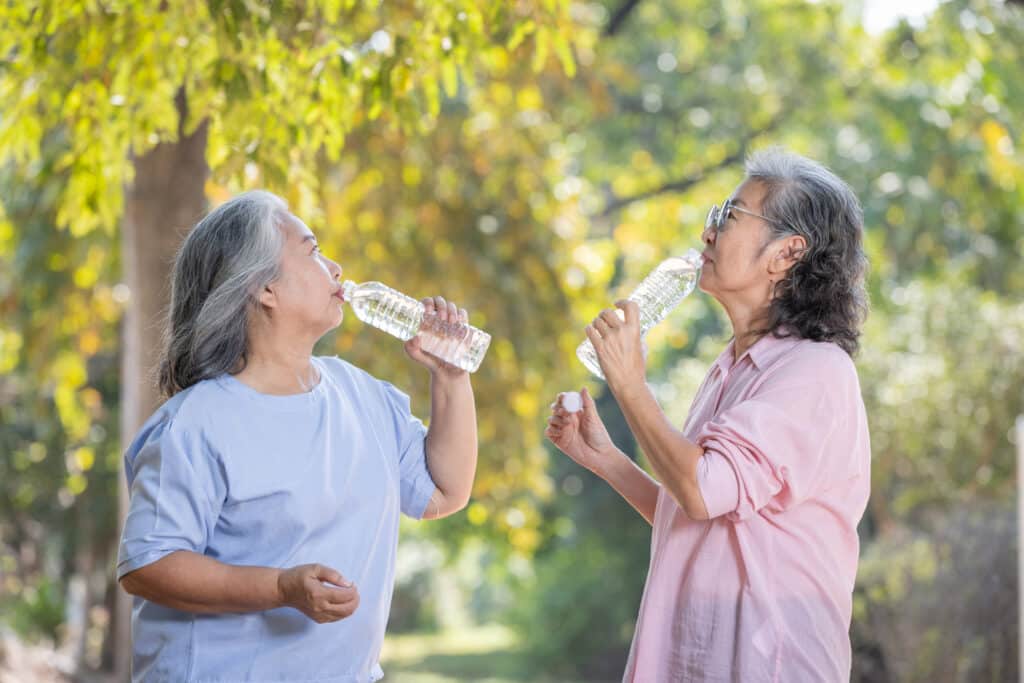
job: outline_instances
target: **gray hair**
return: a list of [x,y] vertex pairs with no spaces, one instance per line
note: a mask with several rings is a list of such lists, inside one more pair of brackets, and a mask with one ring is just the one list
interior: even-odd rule
[[852,356],[858,350],[860,330],[868,310],[864,279],[867,263],[862,244],[863,214],[860,204],[849,186],[826,167],[814,161],[778,148],[771,148],[752,154],[746,162],[746,177],[761,183],[766,190],[761,212],[773,221],[769,225],[772,241],[790,234],[803,235],[808,248],[775,287],[766,327],[758,332],[834,342]]
[[202,380],[244,368],[248,354],[248,324],[251,311],[256,309],[258,292],[278,277],[284,237],[278,226],[290,216],[287,205],[280,197],[265,191],[250,191],[233,198],[215,209],[200,221],[185,239],[175,259],[171,283],[171,301],[165,329],[163,358],[159,368],[159,387],[167,398]]

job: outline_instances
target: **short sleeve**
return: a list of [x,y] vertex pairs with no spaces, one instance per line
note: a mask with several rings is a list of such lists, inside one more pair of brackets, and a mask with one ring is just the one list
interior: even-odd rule
[[203,553],[212,535],[226,495],[226,480],[218,459],[198,432],[176,424],[171,420],[157,425],[143,441],[133,457],[126,456],[130,501],[120,545],[117,572],[118,579],[130,572],[152,563],[173,552],[181,550]]
[[798,367],[788,371],[785,367],[765,380],[753,395],[725,410],[702,427],[695,440],[705,450],[697,470],[698,484],[710,518],[725,516],[732,521],[742,521],[769,505],[778,510],[785,510],[817,493],[830,478],[830,454],[841,451],[841,443],[837,443],[837,433],[847,421],[846,389],[830,380],[837,373],[827,369],[817,374],[803,371]]
[[436,488],[426,464],[425,440],[427,430],[423,422],[411,413],[409,397],[389,383],[382,381],[386,405],[394,428],[395,442],[399,460],[400,484],[400,505],[402,513],[414,519],[422,519],[428,503]]

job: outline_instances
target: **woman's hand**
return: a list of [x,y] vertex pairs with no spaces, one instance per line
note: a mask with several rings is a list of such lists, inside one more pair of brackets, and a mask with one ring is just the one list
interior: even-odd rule
[[359,596],[356,587],[335,570],[318,564],[305,564],[281,571],[278,577],[278,590],[282,604],[297,609],[317,623],[326,623],[338,621],[352,615],[359,605]]
[[585,329],[585,333],[593,345],[610,389],[616,398],[620,398],[620,392],[632,387],[643,386],[646,380],[646,348],[640,336],[639,307],[637,303],[629,300],[621,300],[615,303],[618,309],[605,309]]
[[580,465],[601,476],[603,468],[620,453],[613,443],[604,424],[599,416],[594,401],[585,387],[581,392],[582,406],[580,411],[571,413],[563,408],[561,394],[552,405],[552,411],[544,435],[560,450]]
[[[460,309],[452,302],[446,302],[444,298],[439,296],[425,298],[421,300],[425,308],[423,327],[435,326],[441,331],[461,324],[468,325],[468,314],[465,309]],[[424,350],[423,345],[423,331],[407,341],[404,346],[407,354],[414,360],[428,369],[435,378],[446,379],[455,379],[467,376],[468,372],[442,360]]]

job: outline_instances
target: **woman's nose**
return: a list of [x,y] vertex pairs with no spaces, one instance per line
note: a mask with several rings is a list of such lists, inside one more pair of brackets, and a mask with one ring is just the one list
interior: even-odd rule
[[705,226],[705,227],[702,233],[702,241],[708,245],[712,245],[715,241],[716,233],[714,226]]

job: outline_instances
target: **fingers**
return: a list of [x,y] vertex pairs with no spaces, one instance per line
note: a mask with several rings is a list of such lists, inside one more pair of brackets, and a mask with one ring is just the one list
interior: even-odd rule
[[595,321],[595,323],[599,320],[604,322],[609,328],[614,329],[620,327],[623,323],[622,313],[616,309],[603,309]]
[[553,410],[552,414],[548,417],[547,424],[559,429],[565,428],[575,424],[575,418],[573,413],[569,413],[560,407]]
[[583,404],[582,412],[589,413],[596,414],[596,405],[588,390],[585,387],[580,391]]
[[441,296],[435,296],[433,299],[434,309],[439,319],[444,322],[453,321],[458,321],[459,317],[459,312],[458,308],[453,302],[447,301]]
[[[629,320],[623,310],[615,309],[603,309],[592,322],[591,327],[597,331],[602,338],[607,336],[610,331],[618,329],[624,326]],[[623,303],[619,301],[616,305]]]
[[347,604],[354,601],[358,601],[359,595],[357,588],[350,584],[349,586],[341,587],[324,586],[325,591],[324,596],[326,600],[330,605],[339,606]]
[[448,308],[446,300],[441,296],[434,296],[433,299],[435,312],[440,320],[447,320],[448,314]]
[[421,338],[418,334],[411,338],[404,343],[404,347],[408,355],[415,360],[420,361],[424,360],[425,354],[422,350],[422,343]]
[[638,324],[640,316],[639,313],[639,305],[634,301],[626,299],[615,302],[615,305],[621,310],[624,315],[624,319],[627,325],[631,325]]
[[314,596],[311,606],[310,616],[319,623],[327,623],[340,620],[352,615],[359,606],[360,600],[358,593],[355,588],[342,589],[325,587],[322,594]]
[[544,432],[545,436],[557,445],[565,433],[572,433],[579,428],[580,413],[568,411],[564,404],[564,393],[560,393],[550,405],[552,412],[547,421],[547,425]]
[[554,442],[558,442],[566,430],[570,431],[577,428],[577,418],[575,414],[567,411],[562,404],[562,394],[559,394],[550,406],[552,412],[547,421],[547,425],[544,432],[545,436],[550,440]]
[[560,415],[554,414],[548,418],[548,425],[560,429],[564,428],[572,423],[572,419],[571,414]]
[[411,359],[432,371],[440,366],[441,361],[432,356],[423,350],[421,337],[418,335],[411,338],[404,343],[404,348],[407,354]]
[[444,297],[440,296],[421,298],[421,302],[424,306],[426,315],[436,315],[439,320],[462,323],[468,323],[468,312],[463,308],[459,308],[454,302],[446,301]]
[[302,604],[296,605],[313,620],[319,623],[328,623],[345,618],[354,613],[359,604],[359,594],[357,588],[334,569],[319,564],[309,565],[303,588]]
[[563,416],[571,414],[565,407],[563,403],[563,393],[559,393],[549,407],[552,411],[552,414],[562,415]]
[[314,575],[319,579],[341,587],[348,587],[353,586],[351,582],[346,580],[339,572],[329,567],[318,564],[314,566]]

